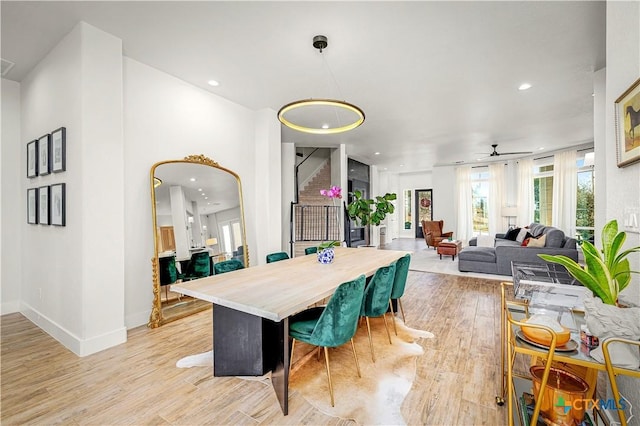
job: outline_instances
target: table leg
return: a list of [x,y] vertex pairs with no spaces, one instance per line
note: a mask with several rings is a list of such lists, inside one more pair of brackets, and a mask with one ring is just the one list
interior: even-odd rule
[[213,310],[214,370],[214,376],[260,376],[272,371],[271,380],[277,397],[284,415],[288,415],[288,396],[289,358],[288,319],[277,322],[219,305],[215,305]]
[[274,370],[272,372],[271,380],[277,397],[284,415],[288,415],[288,388],[289,376],[290,354],[290,346],[288,332],[288,318],[286,318],[279,323],[279,342],[278,346],[280,349]]

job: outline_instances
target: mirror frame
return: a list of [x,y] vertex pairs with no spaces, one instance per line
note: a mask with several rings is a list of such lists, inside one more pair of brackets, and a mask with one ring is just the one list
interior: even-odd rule
[[184,317],[209,308],[209,306],[204,306],[174,317],[170,319],[164,318],[162,314],[161,293],[159,274],[159,255],[158,251],[159,245],[157,227],[155,184],[155,172],[156,168],[162,165],[177,163],[187,163],[208,166],[220,170],[229,174],[235,178],[238,186],[238,191],[240,211],[240,219],[242,230],[242,244],[244,251],[244,264],[249,268],[249,253],[246,238],[246,230],[244,212],[243,195],[241,181],[239,175],[231,170],[221,166],[216,162],[201,154],[199,155],[190,155],[181,160],[168,160],[155,163],[151,168],[150,173],[150,187],[152,214],[152,224],[154,243],[154,254],[151,260],[152,264],[153,298],[152,308],[148,325],[151,328],[155,328],[167,323],[180,319]]

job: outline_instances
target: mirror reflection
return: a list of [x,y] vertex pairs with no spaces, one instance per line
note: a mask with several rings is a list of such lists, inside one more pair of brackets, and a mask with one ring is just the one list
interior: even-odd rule
[[153,220],[156,233],[154,237],[156,251],[154,260],[157,271],[154,275],[154,304],[149,326],[154,327],[211,307],[211,304],[172,292],[171,285],[183,281],[203,278],[215,274],[215,264],[233,259],[239,260],[244,267],[249,266],[245,238],[241,186],[239,178],[235,173],[202,156],[192,156],[182,160],[157,163],[151,170],[152,184]]

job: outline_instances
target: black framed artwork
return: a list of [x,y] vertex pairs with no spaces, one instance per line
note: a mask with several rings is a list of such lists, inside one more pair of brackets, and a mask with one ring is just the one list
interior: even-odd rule
[[27,190],[27,223],[32,224],[37,224],[38,214],[38,188],[32,188]]
[[52,159],[52,172],[55,173],[62,172],[66,170],[66,130],[65,126],[55,130],[51,134],[51,141],[52,149],[51,147]]
[[34,140],[27,144],[27,177],[30,178],[36,177],[38,174],[38,141]]
[[38,223],[42,225],[50,225],[50,205],[49,201],[50,195],[50,186],[45,186],[38,188]]
[[65,197],[65,193],[66,185],[63,183],[51,185],[50,195],[51,199],[51,225],[58,226],[65,226],[65,206],[66,202]]
[[46,134],[38,139],[38,175],[43,176],[49,174],[51,169],[51,153],[50,134]]

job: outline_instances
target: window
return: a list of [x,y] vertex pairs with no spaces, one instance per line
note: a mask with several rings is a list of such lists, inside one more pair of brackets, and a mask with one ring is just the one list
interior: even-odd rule
[[476,234],[488,233],[488,205],[489,183],[489,172],[487,171],[473,173],[471,174],[472,196],[472,210],[473,233]]
[[412,214],[411,210],[412,202],[412,190],[404,190],[404,229],[411,229],[412,225]]
[[552,225],[552,213],[553,191],[553,164],[548,164],[535,167],[534,174],[534,222],[540,223],[546,225]]
[[592,165],[584,165],[584,158],[580,158],[577,163],[578,169],[577,198],[576,225],[576,232],[578,241],[586,240],[592,243],[594,242],[594,182],[595,178]]
[[[595,177],[592,165],[585,165],[585,160],[584,156],[580,156],[577,160],[577,195],[576,218],[576,237],[579,241],[583,240],[594,241],[594,183]],[[534,198],[535,202],[534,221],[546,225],[552,225],[553,185],[553,164],[541,164],[535,167],[534,174]]]

